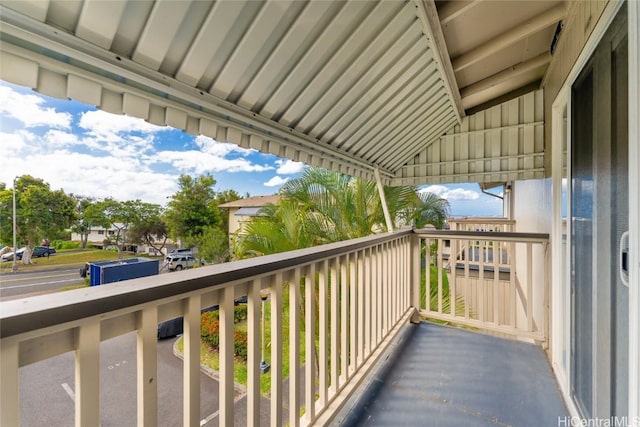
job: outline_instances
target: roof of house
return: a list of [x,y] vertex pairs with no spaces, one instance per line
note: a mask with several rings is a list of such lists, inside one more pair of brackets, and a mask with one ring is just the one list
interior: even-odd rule
[[260,213],[262,207],[243,207],[245,208],[240,208],[233,214],[237,217],[246,217],[267,216],[265,215]]
[[269,195],[265,196],[258,196],[241,199],[219,205],[220,208],[233,208],[262,207],[268,204],[273,204],[277,203],[280,199],[280,195]]

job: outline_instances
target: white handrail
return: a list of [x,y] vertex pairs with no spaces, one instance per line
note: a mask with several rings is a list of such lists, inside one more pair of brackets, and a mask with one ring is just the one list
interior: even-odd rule
[[[180,316],[184,318],[183,424],[197,426],[200,422],[200,314],[202,307],[220,306],[220,424],[234,424],[234,398],[234,299],[248,295],[248,354],[247,421],[254,426],[260,420],[259,369],[256,363],[262,360],[262,309],[260,290],[270,288],[270,299],[265,303],[270,316],[271,425],[306,425],[329,423],[386,349],[406,321],[416,321],[416,308],[424,316],[545,342],[546,322],[544,305],[548,303],[545,278],[547,235],[504,232],[494,233],[458,231],[404,230],[325,246],[79,290],[3,302],[0,317],[0,414],[2,425],[19,425],[19,368],[72,350],[76,356],[76,426],[98,424],[100,411],[98,363],[102,341],[133,331],[137,331],[137,378],[138,424],[154,426],[157,422],[157,360],[156,323]],[[283,358],[288,358],[289,411],[284,411],[285,379]],[[449,269],[445,269],[444,241],[452,241]],[[433,308],[430,297],[421,294],[420,280],[424,280],[426,295],[437,290]],[[436,257],[421,250],[438,241]],[[438,277],[433,284],[429,279],[432,264]],[[283,355],[287,327],[289,351]]]
[[[234,423],[234,299],[246,294],[248,301],[248,358],[252,365],[248,370],[250,385],[247,389],[248,421],[254,425],[259,418],[259,372],[253,365],[261,359],[261,310],[260,289],[270,288],[271,334],[271,425],[311,424],[332,418],[361,381],[411,312],[409,299],[411,283],[403,268],[391,267],[411,264],[411,229],[324,246],[95,287],[4,302],[0,316],[0,347],[2,368],[0,384],[2,425],[19,425],[19,403],[11,396],[20,396],[18,370],[23,366],[70,351],[76,354],[76,425],[98,425],[100,412],[99,361],[101,341],[136,330],[138,338],[137,362],[138,420],[139,425],[157,425],[157,323],[180,316],[184,317],[184,425],[200,425],[200,310],[218,304],[220,324],[220,425],[229,425]],[[283,357],[289,357],[289,414],[283,413]],[[289,355],[282,355],[284,326],[289,328]],[[284,292],[289,296],[288,312],[284,312]],[[323,355],[315,357],[321,348]]]
[[[420,240],[425,251],[422,255],[425,267],[422,271],[422,293],[419,312],[426,317],[487,330],[521,338],[527,338],[543,343],[548,339],[546,330],[548,297],[547,260],[548,235],[535,233],[497,232],[416,230],[416,234]],[[437,253],[433,256],[430,252],[434,245]]]

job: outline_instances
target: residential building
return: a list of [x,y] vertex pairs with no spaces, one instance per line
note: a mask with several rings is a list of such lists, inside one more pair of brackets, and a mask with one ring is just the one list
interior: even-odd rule
[[[87,236],[87,242],[100,246],[102,246],[105,240],[116,237],[118,229],[114,226],[107,228],[100,226],[95,226],[91,227]],[[80,241],[82,236],[76,232],[72,232],[71,237],[71,241]]]
[[[112,240],[118,235],[118,230],[117,226],[122,226],[122,224],[116,224],[107,228],[100,226],[95,226],[91,227],[87,236],[87,242],[98,248],[105,249],[105,241]],[[142,253],[148,254],[154,256],[165,255],[170,251],[178,247],[178,245],[171,239],[166,240],[163,250],[163,254],[159,253],[154,247],[144,244],[135,244],[127,241],[126,234],[121,238],[124,242],[123,248],[125,252]],[[80,233],[72,232],[71,237],[71,241],[81,241]]]
[[[424,357],[401,377],[415,380],[412,386],[379,387],[380,398],[366,407],[438,425],[444,412],[463,418],[456,425],[490,424],[536,425],[552,394],[563,405],[543,422],[600,424],[614,419],[634,423],[640,418],[640,111],[640,3],[636,1],[507,1],[228,2],[48,1],[1,2],[2,79],[55,97],[74,99],[116,114],[126,114],[276,155],[390,185],[468,182],[509,184],[509,218],[515,222],[514,232],[401,230],[346,242],[193,270],[187,279],[170,275],[139,279],[114,290],[70,291],[62,298],[4,302],[0,317],[1,425],[19,425],[20,367],[68,351],[75,352],[76,426],[100,423],[99,342],[130,331],[138,332],[137,423],[157,425],[157,322],[184,315],[184,425],[200,425],[199,357],[201,308],[217,304],[220,308],[220,370],[219,425],[234,425],[233,346],[233,303],[236,295],[248,294],[249,349],[246,424],[261,424],[260,367],[260,289],[269,288],[272,311],[282,310],[284,294],[290,307],[286,316],[271,316],[271,387],[268,419],[271,425],[326,425],[339,419],[351,396],[367,398],[361,389],[390,349],[411,329],[401,353]],[[485,353],[489,349],[503,349],[506,341],[465,331],[451,346],[444,341],[448,330],[421,322],[421,315],[535,343],[532,351],[547,358],[547,366],[519,362],[516,353]],[[486,360],[472,379],[461,377],[442,398],[441,388],[457,372],[466,372],[472,360]],[[421,250],[450,239],[453,265],[446,265],[441,253]],[[282,352],[283,319],[287,319],[291,345],[288,355]],[[289,363],[289,379],[283,384],[282,366],[285,356]],[[551,392],[538,381],[552,371]],[[499,361],[506,371],[481,371]]]
[[259,211],[263,207],[269,204],[275,204],[279,201],[280,197],[279,195],[268,195],[266,196],[257,196],[245,198],[219,205],[219,208],[228,209],[229,217],[229,225],[228,232],[230,241],[236,234],[243,234],[245,226],[252,221],[252,219],[260,215]]

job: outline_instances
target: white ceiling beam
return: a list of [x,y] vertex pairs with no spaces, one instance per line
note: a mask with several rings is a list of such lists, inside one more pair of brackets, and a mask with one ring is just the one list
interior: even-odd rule
[[505,48],[525,38],[554,24],[563,19],[566,13],[566,4],[560,4],[519,25],[507,31],[488,41],[477,48],[462,54],[452,60],[452,64],[454,72],[458,72]]
[[205,73],[205,72],[220,44],[224,41],[225,37],[220,36],[228,33],[229,28],[233,26],[243,9],[243,4],[239,2],[217,2],[213,6],[200,29],[195,39],[192,43],[176,74],[176,79],[192,86],[196,86]]
[[[176,2],[167,0],[158,0],[154,5],[143,32],[140,37],[132,57],[133,60],[155,70],[159,69],[177,34],[183,24],[183,20],[188,13],[191,2],[187,1]],[[111,2],[108,2],[108,7],[111,7]]]
[[30,16],[39,21],[45,22],[50,4],[50,0],[44,0],[42,1],[14,1],[10,3],[10,7],[14,10],[25,15]]
[[479,4],[482,0],[461,0],[457,1],[451,1],[444,3],[438,11],[438,13],[441,25],[444,26],[459,16],[465,13],[475,6]]
[[[3,32],[30,43],[74,60],[72,65],[55,57],[47,57],[4,41],[0,42],[0,51],[12,53],[20,57],[31,57],[35,63],[47,63],[45,68],[55,71],[57,64],[61,73],[69,74],[68,69],[73,68],[76,74],[101,83],[105,87],[112,86],[125,93],[139,94],[146,99],[158,99],[160,106],[172,106],[180,110],[184,110],[196,117],[212,117],[230,127],[245,129],[270,141],[281,141],[286,145],[296,146],[301,150],[312,152],[320,158],[336,159],[343,163],[349,163],[369,175],[373,166],[368,162],[296,130],[237,106],[225,100],[203,92],[167,76],[100,48],[65,32],[51,30],[47,25],[20,14],[0,4],[0,22]],[[393,172],[385,168],[379,168],[384,180],[393,176]],[[106,74],[95,74],[93,69],[103,70]],[[118,76],[124,80],[114,80],[112,76]],[[81,68],[85,63],[89,68]],[[144,92],[151,94],[144,97]]]
[[457,82],[446,45],[440,22],[434,0],[414,0],[417,8],[417,13],[423,28],[423,32],[426,36],[429,44],[434,56],[439,73],[442,76],[444,84],[456,112],[458,123],[465,115]]
[[126,6],[126,2],[84,2],[81,11],[76,29],[76,36],[80,38],[95,44],[105,49],[109,49],[112,43],[119,25]]
[[491,99],[496,96],[502,94],[503,91],[496,89],[495,94],[492,89],[501,84],[509,81],[520,75],[540,67],[547,65],[551,60],[552,56],[547,52],[542,54],[529,60],[513,66],[500,72],[486,78],[476,83],[466,87],[461,90],[462,101],[466,108],[469,108],[468,99],[481,93],[486,92],[483,97],[487,100]]

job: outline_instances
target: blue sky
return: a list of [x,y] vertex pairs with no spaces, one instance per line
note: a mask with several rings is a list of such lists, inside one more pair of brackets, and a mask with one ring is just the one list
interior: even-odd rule
[[[62,188],[65,192],[99,198],[111,197],[121,200],[140,199],[144,201],[164,205],[168,197],[177,191],[177,178],[182,174],[197,176],[208,172],[217,180],[216,190],[234,189],[241,195],[266,195],[276,193],[284,182],[297,177],[306,168],[304,164],[250,150],[202,136],[194,136],[177,129],[152,125],[140,119],[107,113],[77,102],[46,97],[32,90],[0,81],[0,181],[10,187],[14,177],[27,174],[44,179],[54,189]],[[499,199],[482,194],[476,183],[443,185],[421,186],[422,191],[431,191],[449,200],[453,216],[502,216],[502,205]]]

